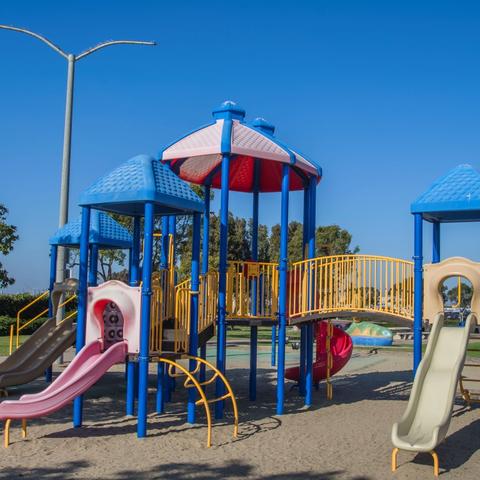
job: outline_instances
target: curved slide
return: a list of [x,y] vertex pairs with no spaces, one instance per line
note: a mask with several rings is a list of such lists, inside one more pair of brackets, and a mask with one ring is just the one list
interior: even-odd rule
[[99,380],[114,364],[124,361],[127,353],[127,345],[124,341],[116,343],[102,353],[102,341],[97,340],[88,344],[80,351],[69,365],[55,381],[44,390],[36,394],[25,395],[14,401],[3,401],[0,405],[0,419],[26,419],[44,416],[58,410],[83,393]]
[[[438,314],[429,337],[426,353],[417,370],[407,408],[399,422],[394,424],[391,437],[393,445],[398,449],[419,452],[433,452],[435,447],[444,440],[448,430],[456,394],[457,386],[465,360],[469,336],[475,316],[470,313],[464,328],[444,326],[444,314]],[[394,464],[392,460],[392,469]]]
[[[329,375],[334,375],[344,367],[348,362],[351,356],[353,348],[352,338],[340,328],[333,327],[333,335],[331,341],[331,352],[333,359],[333,365]],[[327,357],[326,346],[327,326],[327,322],[320,322],[316,327],[316,358],[313,365],[313,383],[315,384],[326,378],[327,374]],[[300,367],[293,367],[286,369],[285,375],[287,379],[298,381],[300,373]]]
[[48,367],[66,350],[75,343],[76,327],[73,323],[73,318],[65,320],[56,326],[56,318],[53,317],[49,319],[39,328],[2,363],[0,365],[0,388],[6,388],[11,386],[25,384],[41,376]]

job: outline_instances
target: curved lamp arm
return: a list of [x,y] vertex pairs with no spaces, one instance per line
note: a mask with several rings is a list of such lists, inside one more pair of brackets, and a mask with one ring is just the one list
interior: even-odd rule
[[4,25],[0,25],[0,29],[10,30],[26,34],[31,36],[40,40],[68,60],[68,55],[59,47],[45,37],[29,30],[12,26]]
[[122,40],[118,40],[114,41],[109,41],[101,43],[87,50],[76,56],[76,60],[79,60],[101,49],[112,45],[127,44],[140,45],[155,46],[157,42],[148,41],[144,41]]

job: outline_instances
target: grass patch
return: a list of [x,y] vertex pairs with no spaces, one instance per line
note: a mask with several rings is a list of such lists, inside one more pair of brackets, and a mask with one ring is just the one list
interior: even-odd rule
[[[0,356],[7,356],[9,355],[9,351],[10,337],[8,336],[0,336]],[[20,335],[19,340],[21,345],[29,336],[27,335]],[[15,341],[15,336],[14,338],[14,343]]]

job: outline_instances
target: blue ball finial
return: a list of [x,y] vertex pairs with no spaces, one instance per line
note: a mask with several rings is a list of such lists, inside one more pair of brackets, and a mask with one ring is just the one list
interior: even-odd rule
[[257,117],[252,123],[253,126],[258,129],[272,136],[274,135],[275,130],[275,126],[272,124],[268,122],[263,118],[261,117]]
[[222,103],[219,107],[213,110],[212,114],[215,119],[234,119],[242,121],[245,117],[246,113],[244,109],[234,102],[229,100]]

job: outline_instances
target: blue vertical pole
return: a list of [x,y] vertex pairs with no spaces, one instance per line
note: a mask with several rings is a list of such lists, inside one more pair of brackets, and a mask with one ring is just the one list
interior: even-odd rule
[[[306,329],[307,327],[306,341],[307,339],[306,352],[305,392],[305,405],[310,407],[312,403],[313,383],[313,353],[314,333],[315,329],[313,323],[308,323]],[[309,194],[309,203],[308,226],[308,258],[314,258],[315,256],[316,212],[316,177],[310,177]],[[315,293],[311,288],[309,302],[313,302]]]
[[[51,318],[54,316],[52,298],[52,294],[56,278],[56,268],[58,247],[56,245],[52,245],[50,251],[50,267],[49,286],[49,290],[48,317]],[[52,381],[52,366],[49,366],[45,371],[45,381],[49,383]]]
[[276,356],[277,336],[277,329],[276,325],[273,325],[271,331],[271,365],[272,367],[276,365]]
[[[140,238],[141,234],[140,230],[141,222],[141,218],[137,216],[133,218],[133,242],[130,251],[131,260],[130,261],[130,273],[129,280],[130,286],[135,287],[139,285],[140,271],[139,262],[140,264]],[[134,406],[137,388],[135,388],[137,383],[136,376],[137,371],[135,362],[127,359],[126,372],[127,383],[126,390],[126,415],[130,416],[134,416]]]
[[[226,367],[226,286],[227,264],[228,232],[229,184],[230,154],[223,154],[222,158],[221,179],[221,196],[220,219],[220,239],[219,262],[219,282],[218,305],[218,320],[217,343],[217,368],[223,373],[225,373]],[[223,417],[223,401],[220,401],[215,404],[215,417],[218,419]],[[216,397],[220,397],[225,394],[223,382],[217,378],[216,387]]]
[[156,413],[160,414],[164,413],[165,395],[164,396],[165,384],[165,364],[162,362],[157,362],[157,374],[156,397]]
[[288,223],[289,217],[288,213],[289,205],[290,173],[290,166],[285,163],[282,167],[281,200],[281,221],[280,244],[279,275],[279,315],[278,354],[277,385],[277,406],[276,410],[278,415],[284,414],[284,391],[285,369],[286,318],[287,292],[287,286],[288,244]]
[[432,263],[439,263],[441,258],[441,253],[440,230],[440,223],[438,222],[434,222],[433,224],[433,228],[432,251]]
[[[91,212],[90,207],[82,207],[82,217],[80,243],[79,273],[78,302],[77,318],[76,341],[76,353],[78,354],[85,344],[86,329],[86,319],[88,295],[88,263],[89,241],[90,216]],[[73,417],[73,423],[74,427],[78,427],[82,426],[83,416],[83,396],[81,395],[74,398]]]
[[[210,228],[210,196],[211,189],[210,185],[204,185],[204,205],[203,228],[202,260],[202,275],[207,275],[209,268],[209,250]],[[204,382],[206,379],[206,366],[202,363],[200,370],[200,382]],[[206,342],[200,347],[200,356],[202,359],[206,359],[207,351],[207,345]],[[205,287],[204,294],[208,296],[209,293]],[[206,299],[204,299],[204,306],[206,303]]]
[[169,241],[169,220],[167,216],[163,216],[161,220],[161,231],[162,235],[161,240],[160,265],[160,269],[164,269],[168,268],[168,263]]
[[[300,326],[300,350],[299,383],[299,392],[303,397],[305,394],[305,384],[306,362],[306,353],[307,331],[308,327],[305,323]],[[309,198],[310,194],[309,185],[305,185],[304,188],[303,217],[303,230],[302,253],[302,259],[306,258],[309,233],[308,229],[309,227]]]
[[98,261],[99,255],[99,249],[97,244],[92,244],[90,248],[90,258],[88,278],[88,282],[89,286],[97,286]]
[[[251,252],[253,261],[258,261],[258,238],[259,216],[259,193],[260,171],[260,159],[254,159],[253,196],[252,229],[252,237]],[[252,324],[250,335],[250,361],[249,384],[249,399],[252,401],[256,400],[257,359],[258,333],[258,327]],[[257,316],[257,278],[252,278],[252,289],[251,310],[252,316]]]
[[417,213],[418,214],[414,214],[414,356],[413,371],[415,375],[422,357],[422,343],[423,297],[423,220],[422,215]]
[[137,434],[138,438],[146,437],[147,431],[148,384],[149,350],[150,324],[151,298],[152,293],[151,288],[151,283],[153,252],[154,209],[154,205],[150,202],[145,202],[144,233],[144,247],[142,277],[141,329],[140,334],[139,371],[138,406],[138,417]]
[[[200,250],[200,237],[201,215],[195,212],[193,219],[192,259],[191,272],[191,296],[190,319],[189,352],[193,356],[197,356],[198,350],[198,316],[199,294],[199,272]],[[189,388],[188,397],[187,422],[191,423],[195,423],[195,403],[197,399],[197,394],[195,388]],[[197,365],[196,361],[191,359],[189,363],[189,370],[194,371]]]

